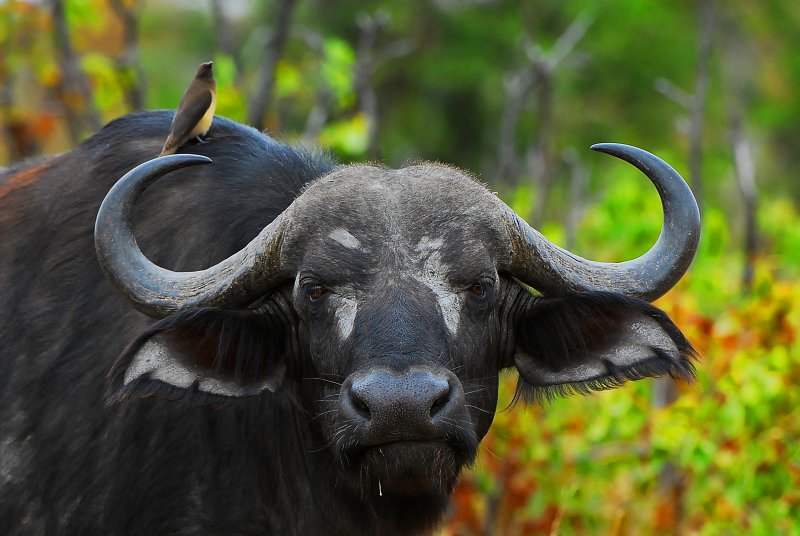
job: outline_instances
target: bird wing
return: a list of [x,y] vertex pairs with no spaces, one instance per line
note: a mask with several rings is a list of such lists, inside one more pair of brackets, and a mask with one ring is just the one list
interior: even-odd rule
[[211,91],[206,90],[184,103],[184,107],[180,107],[173,120],[170,137],[175,140],[182,139],[188,139],[190,133],[207,111],[212,102],[212,96]]

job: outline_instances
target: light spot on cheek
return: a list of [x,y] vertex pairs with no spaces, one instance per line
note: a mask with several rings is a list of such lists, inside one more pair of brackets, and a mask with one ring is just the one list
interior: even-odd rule
[[437,301],[442,312],[444,319],[446,325],[451,334],[455,335],[458,330],[462,306],[463,303],[460,295],[454,292],[433,286],[430,286],[431,289],[437,297]]
[[293,294],[296,295],[299,289],[300,281],[300,274],[298,273],[295,278],[293,286]]
[[361,249],[362,246],[359,240],[346,230],[342,228],[337,228],[331,232],[328,236],[332,240],[349,249]]
[[449,266],[441,260],[441,252],[444,242],[443,237],[435,238],[423,237],[415,249],[419,256],[425,258],[420,273],[412,274],[415,279],[429,288],[435,295],[446,325],[451,334],[455,335],[458,330],[463,301],[463,295],[459,292],[454,292],[447,280],[447,275],[449,271]]
[[343,297],[339,296],[340,303],[335,313],[338,329],[342,340],[347,340],[353,331],[357,310],[357,303],[355,299]]

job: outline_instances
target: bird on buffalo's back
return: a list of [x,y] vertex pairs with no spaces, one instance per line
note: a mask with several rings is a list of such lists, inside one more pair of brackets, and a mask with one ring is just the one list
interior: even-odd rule
[[183,144],[195,137],[199,142],[203,142],[202,137],[206,135],[212,123],[215,111],[216,99],[216,84],[213,76],[212,67],[213,61],[200,64],[195,77],[183,94],[171,125],[169,134],[159,156],[174,154]]

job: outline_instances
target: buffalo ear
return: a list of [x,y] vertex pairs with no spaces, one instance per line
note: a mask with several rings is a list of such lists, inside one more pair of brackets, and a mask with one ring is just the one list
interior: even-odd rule
[[691,360],[696,357],[696,352],[686,338],[664,312],[643,301],[613,293],[594,292],[555,298],[533,298],[533,303],[517,321],[515,331],[515,346],[514,363],[520,375],[517,393],[527,399],[548,399],[555,396],[614,388],[623,385],[626,381],[666,375],[687,380],[694,379],[694,366]]
[[207,308],[200,308],[177,313],[158,322],[135,340],[124,350],[109,373],[109,403],[131,398],[154,397],[170,399],[185,399],[199,404],[220,402],[277,390],[284,376],[286,367],[283,357],[284,339],[282,330],[267,316],[248,311],[229,311]]

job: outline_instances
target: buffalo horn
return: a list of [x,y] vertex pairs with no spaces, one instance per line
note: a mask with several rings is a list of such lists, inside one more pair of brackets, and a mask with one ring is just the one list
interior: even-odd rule
[[95,246],[100,265],[114,285],[142,312],[153,317],[162,318],[182,308],[196,306],[232,307],[246,305],[256,296],[263,294],[283,280],[293,275],[283,270],[280,255],[280,247],[288,219],[286,211],[280,215],[243,249],[210,268],[192,272],[175,272],[157,266],[143,255],[133,235],[132,222],[135,203],[145,189],[165,174],[189,166],[211,163],[210,159],[203,156],[187,154],[178,154],[156,158],[141,164],[122,177],[109,192],[101,205],[95,224]]
[[508,224],[512,250],[504,268],[515,277],[545,294],[554,295],[597,290],[612,291],[649,301],[655,300],[673,287],[690,266],[697,249],[700,233],[700,218],[697,204],[689,187],[677,172],[663,160],[641,149],[623,144],[604,143],[594,145],[591,149],[609,154],[626,161],[639,169],[653,182],[661,198],[664,219],[660,236],[650,250],[636,259],[619,263],[609,263],[590,261],[561,248],[550,242],[509,208],[505,207],[505,217]]

